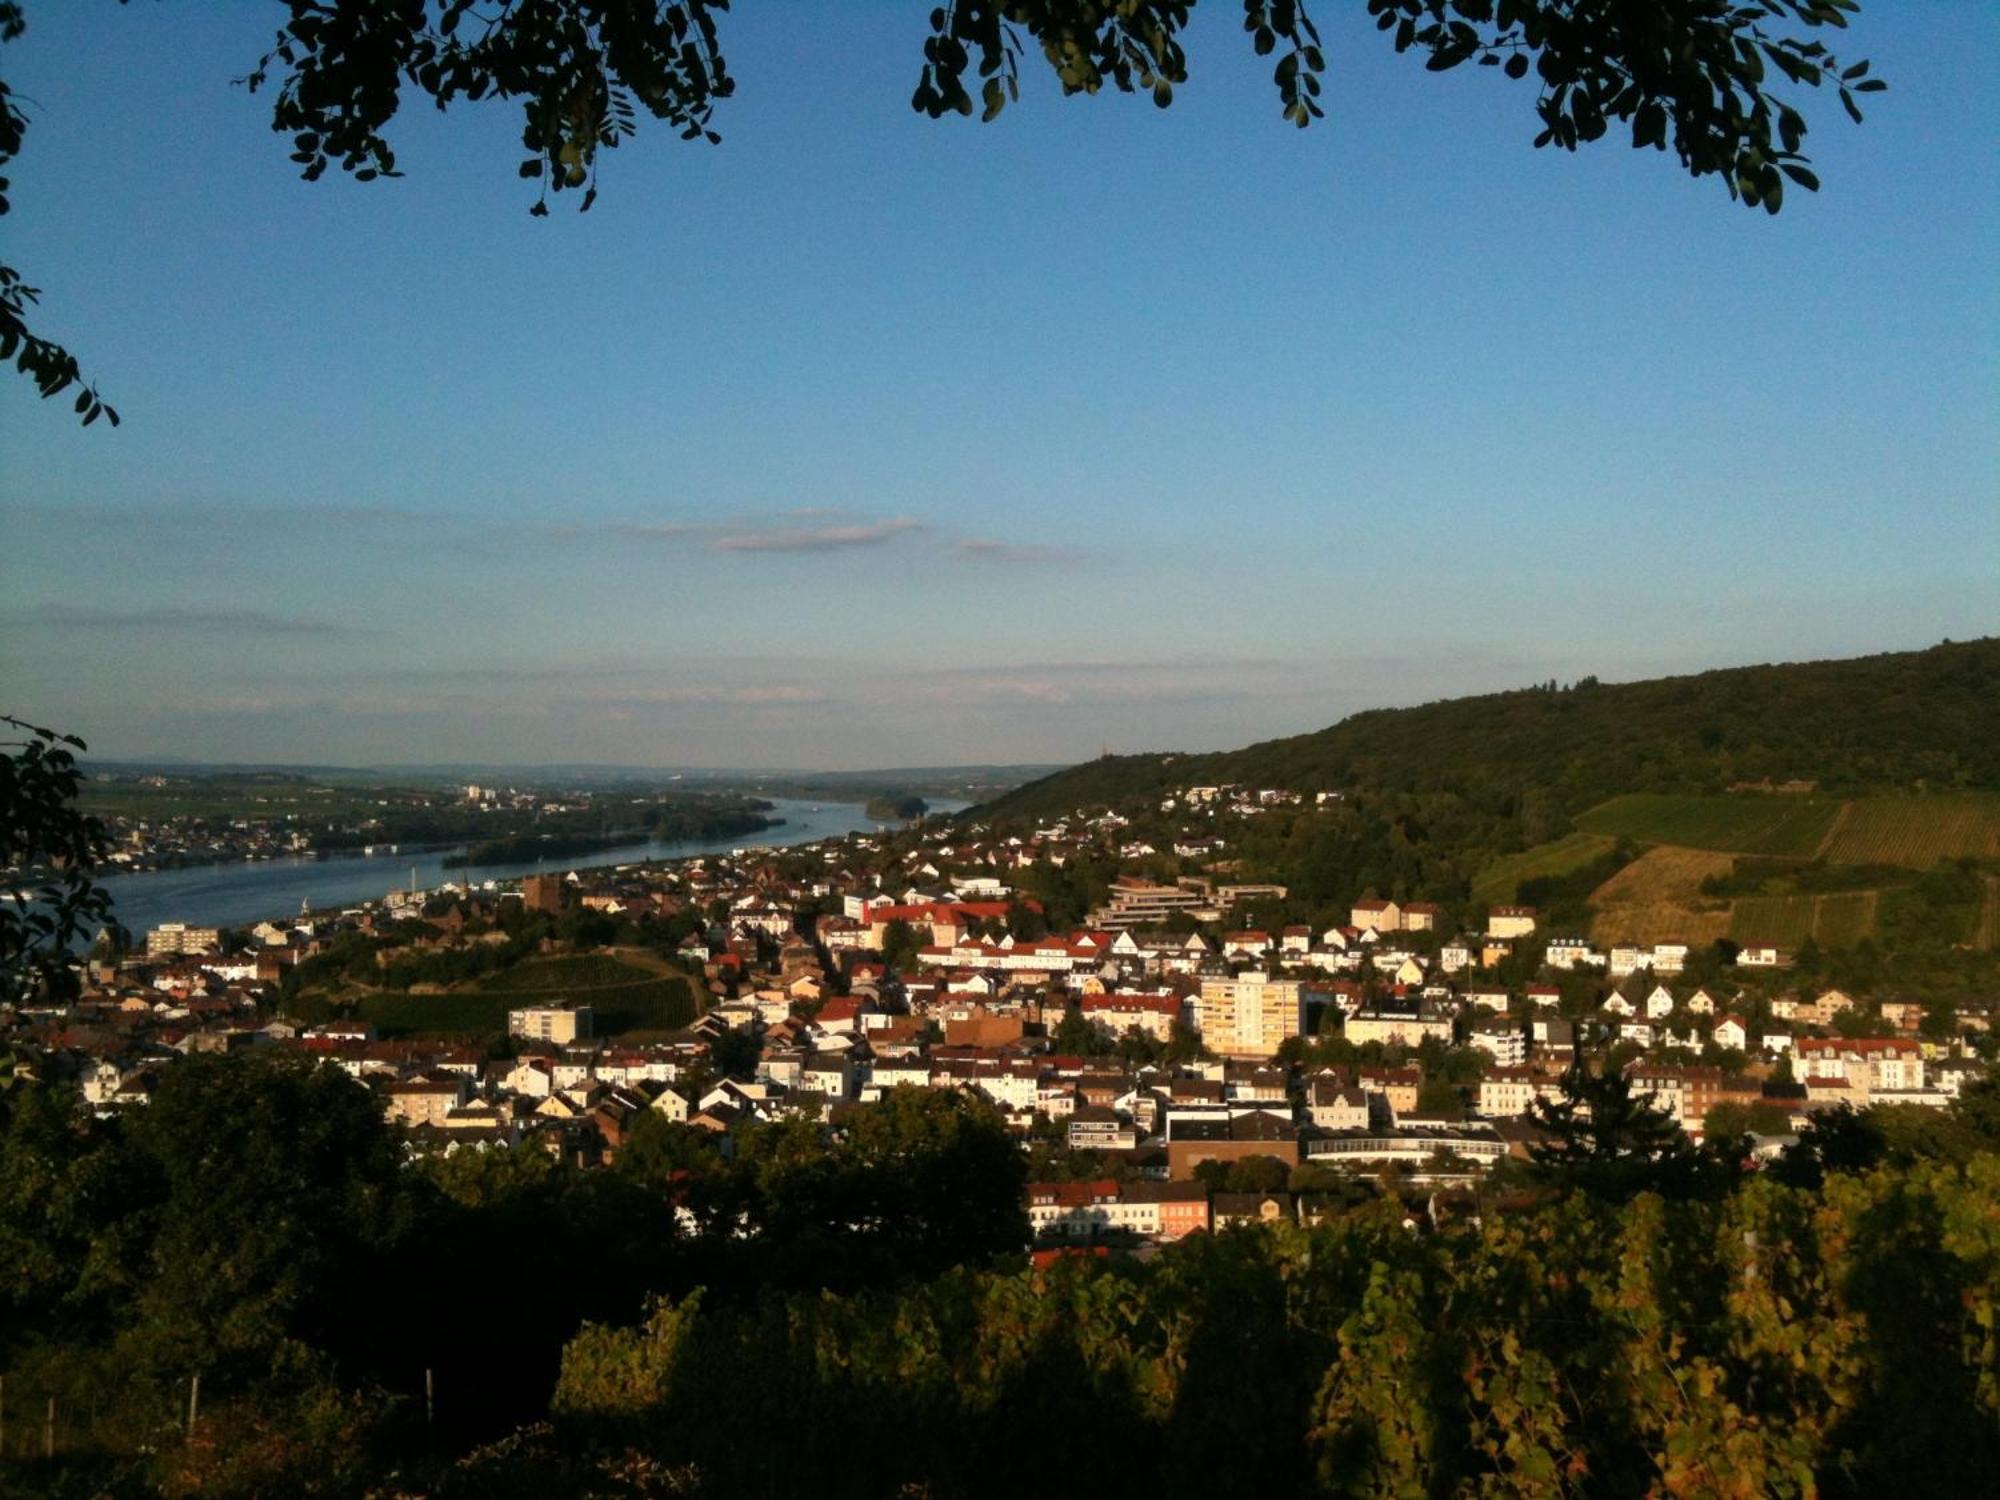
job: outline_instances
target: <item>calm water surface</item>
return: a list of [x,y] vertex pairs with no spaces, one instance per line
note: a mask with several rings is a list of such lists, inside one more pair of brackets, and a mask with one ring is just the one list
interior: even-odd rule
[[[161,922],[182,921],[204,926],[239,925],[297,913],[302,904],[323,910],[384,897],[392,889],[408,889],[413,865],[419,889],[470,879],[476,883],[548,870],[563,871],[726,852],[732,848],[789,846],[880,827],[866,817],[860,803],[822,803],[773,797],[773,816],[784,820],[779,827],[724,839],[653,843],[643,841],[569,858],[446,870],[441,862],[455,850],[445,849],[404,855],[309,857],[215,865],[189,869],[108,875],[101,883],[114,895],[114,917],[137,936]],[[956,812],[968,804],[942,799],[932,802],[934,812]]]

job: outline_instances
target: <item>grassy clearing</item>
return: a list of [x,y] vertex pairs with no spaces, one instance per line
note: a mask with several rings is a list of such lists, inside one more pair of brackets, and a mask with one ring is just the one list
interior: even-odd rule
[[1606,835],[1576,832],[1562,839],[1500,858],[1484,868],[1472,884],[1473,900],[1489,903],[1513,901],[1520,883],[1534,878],[1566,874],[1588,865],[1612,850],[1617,841]]
[[1815,854],[1840,812],[1841,803],[1832,799],[1747,795],[1714,796],[1634,794],[1613,798],[1577,818],[1578,827],[1587,832],[1694,849],[1801,857]]
[[1728,874],[1734,863],[1729,855],[1699,848],[1686,848],[1664,845],[1651,849],[1599,886],[1590,898],[1593,905],[1600,906],[1665,902],[1699,903],[1704,900],[1700,888],[1705,879]]
[[1891,864],[1922,869],[1949,858],[2000,858],[2000,794],[1967,793],[1857,798],[1831,833],[1822,852],[1829,862]]

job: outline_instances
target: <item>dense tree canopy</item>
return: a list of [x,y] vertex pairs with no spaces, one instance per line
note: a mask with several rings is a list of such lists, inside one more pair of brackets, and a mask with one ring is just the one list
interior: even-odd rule
[[[1870,1494],[1915,1471],[1949,1491],[1976,1491],[1997,1458],[2000,1092],[1975,1086],[1955,1109],[1834,1111],[1767,1172],[1688,1170],[1684,1145],[1625,1095],[1578,1077],[1601,1120],[1569,1118],[1527,1192],[1505,1183],[1482,1194],[1480,1215],[1411,1228],[1425,1201],[1266,1158],[1221,1170],[1223,1188],[1321,1194],[1326,1223],[1198,1234],[1153,1256],[1025,1266],[1024,1157],[986,1104],[906,1089],[827,1128],[799,1119],[745,1130],[732,1157],[706,1132],[650,1120],[607,1171],[530,1150],[412,1154],[367,1089],[333,1066],[268,1053],[177,1062],[146,1107],[98,1120],[47,1078],[0,1092],[0,1350],[11,1410],[71,1412],[55,1465],[30,1469],[13,1428],[0,1493],[152,1494],[1019,1493],[1044,1481],[1057,1448],[1020,1439],[1089,1412],[1088,1437],[1062,1444],[1063,1485],[1208,1495],[1219,1470],[1258,1494]],[[203,1378],[199,1440],[183,1440],[189,1376]],[[437,1423],[424,1426],[424,1371],[436,1375]],[[686,1479],[649,1490],[622,1481],[647,1472]]]
[[967,815],[986,819],[1055,817],[1085,806],[1154,803],[1175,788],[1199,784],[1291,787],[1302,791],[1385,792],[1410,800],[1368,805],[1371,817],[1402,819],[1402,833],[1435,842],[1441,813],[1416,799],[1440,795],[1480,814],[1499,809],[1529,843],[1558,835],[1575,813],[1622,792],[1721,793],[1740,780],[1813,778],[1822,792],[1843,793],[1918,787],[2000,789],[2000,639],[1987,638],[1851,659],[1762,665],[1612,684],[1591,679],[1356,713],[1327,728],[1219,753],[1120,755],[1084,762],[995,798]]
[[[503,99],[520,107],[525,155],[517,170],[540,185],[531,213],[547,214],[549,193],[580,189],[584,209],[596,198],[601,153],[636,135],[642,111],[688,140],[719,141],[717,107],[736,93],[719,22],[729,0],[281,0],[288,16],[245,82],[272,98],[272,122],[309,180],[336,166],[363,182],[399,174],[389,126],[411,95],[443,109],[462,102]],[[1635,147],[1671,152],[1690,175],[1717,177],[1735,200],[1778,213],[1788,182],[1815,191],[1798,91],[1829,86],[1858,122],[1856,94],[1882,89],[1865,60],[1844,64],[1821,35],[1845,27],[1859,0],[1366,0],[1366,11],[1389,44],[1436,73],[1475,63],[1533,90],[1534,145],[1572,151],[1621,129]],[[1191,75],[1183,38],[1195,0],[948,0],[930,12],[927,35],[912,38],[916,111],[997,118],[1020,95],[1025,60],[1037,52],[1065,95],[1144,91],[1163,108]],[[1303,128],[1319,117],[1328,56],[1304,0],[1243,0],[1243,28],[1258,56],[1268,57],[1283,119]],[[35,293],[12,268],[0,266],[0,351],[50,397],[81,381],[75,358],[26,326]],[[28,116],[0,83],[0,166],[18,153]],[[19,0],[0,0],[0,42],[20,36],[25,14]],[[75,404],[85,423],[118,416],[85,385]]]
[[8,891],[0,899],[0,1004],[12,1004],[34,995],[62,995],[75,990],[75,942],[110,915],[110,898],[90,877],[108,842],[102,822],[80,811],[76,800],[80,777],[73,752],[86,748],[82,740],[0,714],[0,867],[8,873]]

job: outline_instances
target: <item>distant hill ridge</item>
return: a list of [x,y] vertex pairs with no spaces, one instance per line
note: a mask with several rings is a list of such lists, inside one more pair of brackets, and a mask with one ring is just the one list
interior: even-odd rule
[[1567,819],[1617,794],[1724,792],[1741,783],[1814,782],[1821,794],[1915,788],[2000,789],[2000,638],[1860,658],[1744,667],[1629,683],[1539,687],[1356,714],[1323,730],[1210,754],[1152,754],[1106,757],[1033,781],[970,812],[980,818],[1044,818],[1091,806],[1119,806],[1157,798],[1176,786],[1231,783],[1315,791],[1440,793],[1482,804],[1533,796],[1553,818]]

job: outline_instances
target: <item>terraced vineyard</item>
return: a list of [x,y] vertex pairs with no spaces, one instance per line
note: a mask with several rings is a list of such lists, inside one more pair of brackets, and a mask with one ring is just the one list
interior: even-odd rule
[[1876,891],[1738,897],[1732,904],[1729,935],[1737,943],[1759,943],[1795,948],[1809,936],[1824,948],[1850,945],[1873,932],[1879,897]]
[[1751,795],[1711,796],[1659,794],[1632,794],[1611,799],[1577,817],[1578,829],[1593,834],[1628,837],[1645,842],[1736,853],[1810,857],[1818,850],[1841,811],[1841,803],[1833,799]]
[[1739,897],[1732,903],[1729,936],[1738,943],[1768,944],[1795,949],[1812,933],[1815,897],[1809,895]]
[[356,1007],[360,1018],[373,1024],[379,1035],[387,1039],[442,1038],[484,1039],[505,1034],[508,1010],[522,1003],[517,999],[469,990],[442,994],[415,994],[403,991],[384,991],[365,995]]
[[695,1020],[696,1008],[692,989],[684,978],[655,978],[632,984],[539,993],[511,992],[504,996],[501,1025],[504,1030],[504,1009],[533,1004],[586,1003],[593,1007],[597,1034],[612,1037],[633,1031],[662,1032],[680,1029]]
[[1520,883],[1539,877],[1565,874],[1583,867],[1611,851],[1617,842],[1614,838],[1600,834],[1577,832],[1559,840],[1503,857],[1485,867],[1471,885],[1474,900],[1488,903],[1513,901]]
[[1891,864],[1924,869],[1940,861],[1965,857],[2000,858],[2000,795],[1969,793],[1862,798],[1849,804],[1820,851],[1829,862]]
[[364,997],[359,1010],[386,1037],[488,1037],[505,1034],[508,1010],[539,1004],[586,1003],[593,1007],[596,1033],[609,1037],[635,1031],[672,1031],[689,1025],[696,1016],[695,992],[687,979],[663,966],[640,965],[602,954],[529,960],[470,987],[436,995],[386,991]]
[[489,991],[530,992],[594,988],[609,985],[629,985],[655,976],[648,971],[605,953],[528,959],[481,982],[481,988]]
[[1852,944],[1874,933],[1881,895],[1874,891],[1817,895],[1813,931],[1816,940],[1822,947],[1834,947]]

